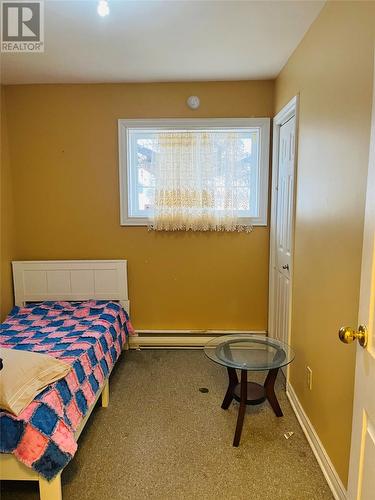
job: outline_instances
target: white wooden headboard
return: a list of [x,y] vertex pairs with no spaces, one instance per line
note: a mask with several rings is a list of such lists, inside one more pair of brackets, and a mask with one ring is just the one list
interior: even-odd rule
[[77,301],[90,299],[119,301],[129,313],[129,307],[127,277],[127,260],[60,260],[58,261],[12,261],[15,304],[21,306],[28,302],[33,302],[47,300],[54,300]]

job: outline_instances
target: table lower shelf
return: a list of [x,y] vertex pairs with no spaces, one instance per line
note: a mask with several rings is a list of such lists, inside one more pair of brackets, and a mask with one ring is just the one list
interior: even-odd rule
[[[247,382],[247,394],[246,405],[257,405],[263,403],[266,399],[266,393],[265,388],[261,385],[257,383],[253,382]],[[233,397],[236,401],[241,402],[241,385],[239,382],[235,387],[233,393]]]

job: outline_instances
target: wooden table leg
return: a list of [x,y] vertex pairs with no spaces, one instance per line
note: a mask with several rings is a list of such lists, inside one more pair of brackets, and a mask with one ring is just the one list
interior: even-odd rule
[[234,437],[233,446],[238,447],[240,442],[244,418],[246,409],[247,395],[247,370],[241,370],[241,393],[240,404],[239,408],[236,428]]
[[233,399],[234,390],[236,386],[238,383],[238,379],[237,374],[235,369],[230,367],[227,367],[228,374],[229,378],[229,384],[223,402],[221,406],[222,409],[228,409]]
[[264,385],[265,390],[267,399],[269,402],[273,410],[277,417],[284,416],[281,409],[274,391],[274,387],[279,368],[275,368],[270,370],[266,378]]

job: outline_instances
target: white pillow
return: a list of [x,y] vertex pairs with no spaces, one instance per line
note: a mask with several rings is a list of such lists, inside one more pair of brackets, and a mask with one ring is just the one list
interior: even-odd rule
[[71,366],[55,358],[45,354],[20,350],[4,348],[0,348],[0,357],[2,360],[3,367],[0,371],[0,408],[18,416],[27,405],[44,389],[50,384],[66,376],[71,369]]

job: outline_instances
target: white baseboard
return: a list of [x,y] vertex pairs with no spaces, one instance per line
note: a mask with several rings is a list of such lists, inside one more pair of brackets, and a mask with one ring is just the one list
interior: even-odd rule
[[253,334],[266,335],[266,331],[212,330],[137,330],[138,337],[130,337],[129,342],[130,348],[154,349],[163,348],[186,349],[200,349],[204,347],[207,342],[220,335],[239,334]]
[[292,386],[287,382],[286,394],[312,450],[324,475],[327,482],[336,500],[347,500],[347,492],[336,471],[312,424],[304,411],[300,402]]

